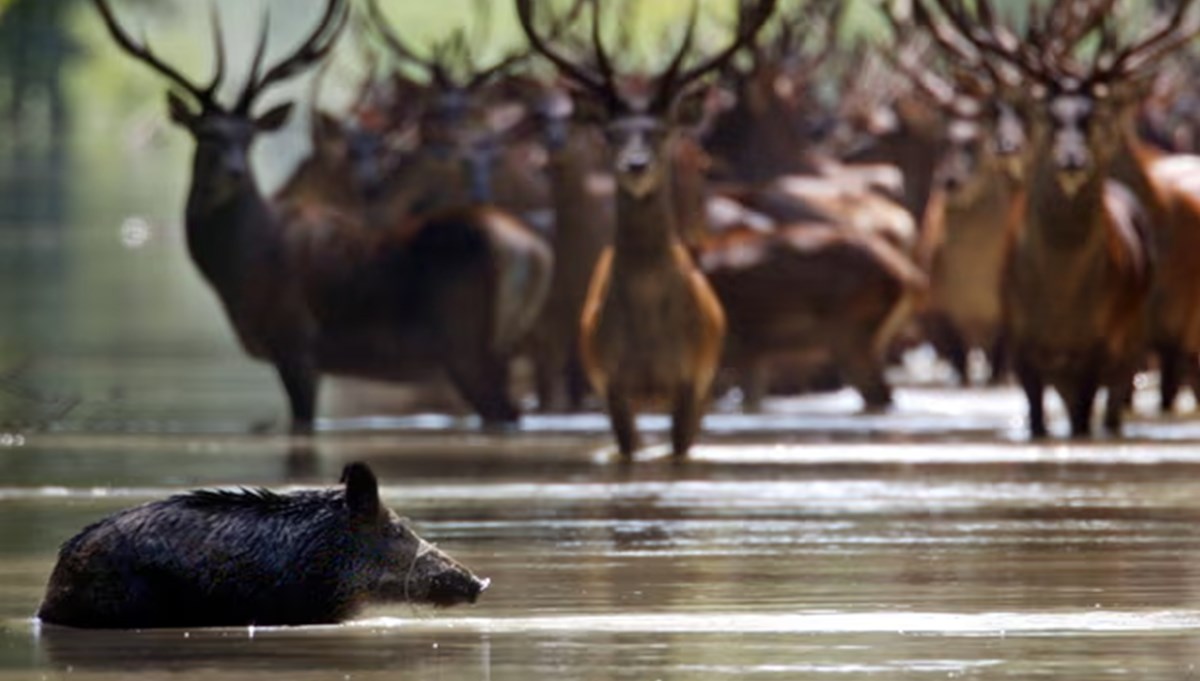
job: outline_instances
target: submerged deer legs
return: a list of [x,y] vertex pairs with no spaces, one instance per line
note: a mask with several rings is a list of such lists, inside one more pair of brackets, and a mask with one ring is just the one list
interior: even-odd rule
[[611,426],[615,435],[620,453],[623,459],[630,460],[639,445],[639,437],[636,429],[635,418],[628,399],[618,391],[610,390],[607,397],[607,404]]
[[275,360],[275,368],[287,394],[291,413],[291,433],[296,434],[310,434],[313,430],[317,399],[319,376],[313,360],[303,353],[284,353]]
[[697,391],[694,385],[684,384],[677,389],[672,416],[671,431],[672,455],[679,458],[686,456],[699,430],[704,411],[705,396]]
[[1015,361],[1015,372],[1027,399],[1030,434],[1033,439],[1045,439],[1048,434],[1045,421],[1044,406],[1044,393],[1045,385],[1040,374],[1030,364],[1029,360],[1018,351]]

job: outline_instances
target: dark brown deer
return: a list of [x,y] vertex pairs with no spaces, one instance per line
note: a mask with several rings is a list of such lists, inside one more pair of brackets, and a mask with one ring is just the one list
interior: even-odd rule
[[[446,174],[446,160],[453,163],[450,169],[459,173],[460,180],[436,183],[450,189],[441,200],[452,203],[467,200],[490,203],[525,217],[548,208],[550,189],[544,177],[530,162],[530,148],[512,143],[503,124],[496,121],[487,103],[490,88],[533,54],[524,43],[487,63],[477,57],[488,41],[492,2],[479,0],[475,2],[476,31],[471,35],[461,26],[433,44],[424,56],[387,21],[377,0],[368,1],[371,24],[394,59],[414,73],[408,89],[421,93],[414,104],[420,111],[420,150],[410,164],[416,184],[434,185],[421,176],[430,171],[441,176]],[[583,2],[576,0],[572,9],[557,19],[551,31],[556,35],[576,17]],[[401,184],[414,184],[408,179]]]
[[1067,407],[1073,437],[1089,435],[1093,404],[1099,387],[1108,388],[1104,425],[1109,432],[1119,433],[1134,374],[1146,349],[1151,276],[1146,221],[1134,197],[1108,180],[1120,142],[1120,115],[1127,103],[1113,95],[1179,43],[1185,2],[1172,22],[1129,45],[1102,44],[1099,57],[1086,66],[1070,56],[1074,44],[1052,25],[1068,4],[1059,3],[1043,22],[1033,21],[1023,41],[1001,24],[989,2],[980,0],[975,18],[957,0],[939,0],[939,5],[960,32],[986,58],[1019,68],[1035,98],[1028,105],[1031,128],[1031,155],[1028,178],[1028,197],[1021,226],[1013,241],[1006,273],[1005,310],[1015,370],[1028,399],[1030,428],[1034,438],[1047,435],[1042,397],[1045,387],[1057,389]]
[[884,374],[886,355],[896,337],[918,307],[926,288],[926,278],[903,254],[878,236],[849,232],[820,225],[792,225],[765,232],[744,227],[727,228],[705,244],[698,260],[726,309],[729,329],[724,364],[742,388],[745,409],[756,410],[768,389],[767,371],[779,362],[804,358],[807,365],[831,361],[842,378],[859,392],[867,409],[881,410],[892,404],[892,390]]
[[504,86],[512,97],[528,108],[530,133],[538,136],[546,157],[546,172],[550,181],[554,219],[552,232],[548,236],[555,254],[551,289],[541,316],[529,339],[529,354],[535,369],[535,383],[540,411],[579,410],[588,391],[587,379],[579,356],[580,322],[593,271],[603,251],[612,245],[615,220],[613,183],[607,172],[603,135],[597,127],[575,118],[571,95],[559,84],[524,78],[511,78]]
[[522,227],[501,216],[464,209],[383,230],[368,230],[356,220],[309,203],[275,203],[263,197],[249,164],[250,147],[259,133],[277,130],[287,119],[293,105],[284,104],[256,117],[255,104],[266,90],[317,64],[331,51],[349,12],[345,0],[330,0],[318,26],[296,50],[264,72],[265,24],[245,87],[233,108],[222,106],[215,97],[224,75],[224,52],[217,26],[217,75],[208,87],[198,87],[121,28],[106,0],[94,0],[112,36],[125,52],[167,78],[175,88],[168,96],[172,120],[190,131],[197,144],[186,214],[187,245],[193,261],[219,297],[245,351],[275,366],[290,401],[293,432],[311,432],[317,404],[318,378],[323,372],[386,380],[406,380],[438,367],[446,369],[461,393],[487,423],[512,423],[520,414],[507,393],[508,354],[517,334],[506,311],[537,273],[528,267],[512,265],[512,255],[527,246]]
[[695,7],[682,42],[666,69],[639,92],[624,92],[601,37],[599,2],[592,1],[592,66],[570,59],[538,32],[531,0],[517,0],[518,15],[532,46],[554,64],[598,108],[605,125],[617,187],[617,224],[613,247],[605,252],[596,268],[583,317],[582,358],[593,386],[606,403],[620,452],[628,459],[638,446],[633,412],[647,404],[670,405],[672,452],[677,457],[685,456],[697,435],[721,354],[726,322],[723,309],[680,238],[671,191],[672,146],[687,117],[692,84],[729,60],[761,29],[775,9],[776,0],[759,0],[753,15],[727,48],[689,68],[683,66],[691,51],[696,19]]

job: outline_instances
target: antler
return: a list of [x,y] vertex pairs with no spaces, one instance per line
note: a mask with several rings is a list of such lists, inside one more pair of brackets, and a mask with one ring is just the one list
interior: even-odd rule
[[[988,62],[986,55],[992,55],[1015,67],[1027,76],[1038,82],[1051,82],[1053,78],[1049,68],[1043,59],[1044,55],[1035,50],[1036,22],[1031,15],[1030,30],[1024,42],[1000,23],[994,10],[988,0],[977,0],[976,7],[978,22],[973,18],[962,0],[936,0],[943,13],[960,36],[978,50],[984,62]],[[927,0],[912,0],[921,7],[920,11],[932,17],[932,10],[925,4]]]
[[450,82],[449,74],[443,65],[435,59],[425,59],[416,54],[416,52],[407,46],[383,15],[377,0],[369,0],[368,5],[369,12],[373,23],[386,44],[396,57],[403,61],[418,67],[427,72],[434,82],[440,86],[448,86]]
[[320,62],[330,53],[348,20],[350,6],[343,0],[329,0],[322,19],[306,40],[290,55],[268,70],[265,75],[261,75],[269,29],[269,14],[264,16],[263,26],[246,85],[234,108],[235,113],[248,114],[256,98],[273,84],[287,79]]
[[663,110],[671,105],[676,97],[693,82],[709,73],[719,69],[747,45],[751,43],[774,13],[777,5],[777,0],[760,0],[750,9],[742,8],[736,37],[726,48],[691,68],[681,72],[681,67],[691,50],[698,13],[696,4],[693,0],[693,8],[686,33],[678,51],[665,72],[658,79],[658,92],[652,104],[652,110]]
[[569,79],[600,97],[610,110],[617,110],[623,106],[615,81],[615,76],[600,37],[599,28],[596,24],[598,17],[598,4],[593,0],[593,23],[592,40],[599,73],[593,72],[590,68],[575,62],[552,47],[549,40],[538,34],[533,13],[532,0],[516,0],[516,4],[519,20],[532,48],[551,62]]
[[154,53],[145,40],[139,43],[126,32],[117,20],[107,0],[94,0],[94,4],[101,16],[112,38],[124,51],[136,59],[146,64],[194,97],[203,108],[212,108],[216,105],[215,96],[225,76],[225,60],[223,40],[215,7],[212,8],[212,27],[216,52],[216,63],[214,76],[207,87],[202,88],[194,84],[176,69],[162,60]]
[[[1093,82],[1107,82],[1130,77],[1182,46],[1200,34],[1200,26],[1192,26],[1184,31],[1183,24],[1187,12],[1195,0],[1178,0],[1172,15],[1156,29],[1137,42],[1117,51],[1115,55],[1105,55],[1106,49],[1115,46],[1116,38],[1110,23],[1106,22],[1102,25],[1102,40],[1105,44],[1089,78]],[[1112,60],[1106,64],[1102,63],[1108,59]]]

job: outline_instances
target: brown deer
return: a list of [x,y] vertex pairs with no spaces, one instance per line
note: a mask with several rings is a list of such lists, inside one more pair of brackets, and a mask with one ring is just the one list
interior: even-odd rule
[[[480,61],[478,54],[488,40],[492,2],[481,0],[475,2],[476,31],[471,35],[461,26],[433,44],[426,57],[404,39],[385,17],[378,0],[369,0],[367,5],[372,26],[396,62],[405,66],[415,75],[406,88],[420,94],[412,106],[420,110],[420,148],[410,164],[417,184],[433,186],[421,176],[431,171],[440,175],[457,171],[460,180],[441,181],[444,202],[472,201],[490,203],[524,217],[547,209],[550,201],[548,184],[530,161],[531,151],[528,145],[514,144],[503,124],[487,104],[491,89],[513,69],[529,59],[533,51],[524,43],[488,63]],[[557,35],[576,17],[583,2],[575,0],[573,7],[556,21],[551,33]],[[413,183],[407,179],[401,185]]]
[[729,330],[724,366],[733,371],[742,388],[746,410],[757,410],[768,389],[767,373],[772,364],[799,357],[833,363],[842,377],[860,393],[868,410],[882,410],[892,403],[892,390],[884,374],[885,359],[893,341],[916,310],[926,290],[926,278],[907,257],[877,235],[853,233],[820,225],[792,225],[765,232],[743,226],[727,228],[707,242],[699,257],[702,268],[727,311]]
[[1147,227],[1136,198],[1108,181],[1120,142],[1120,116],[1126,103],[1114,94],[1179,43],[1185,1],[1172,23],[1125,47],[1105,43],[1089,66],[1071,57],[1074,39],[1057,30],[1053,19],[1064,11],[1060,2],[1044,21],[1033,21],[1023,42],[1000,24],[989,1],[978,1],[978,21],[956,0],[938,0],[940,7],[961,34],[988,60],[998,60],[1022,71],[1034,100],[1027,104],[1031,129],[1028,196],[1020,228],[1014,237],[1007,266],[1004,303],[1015,371],[1028,399],[1031,435],[1042,438],[1047,434],[1043,406],[1044,387],[1054,387],[1066,403],[1073,437],[1089,435],[1094,399],[1100,387],[1108,388],[1104,425],[1109,432],[1119,433],[1125,405],[1148,339],[1148,298],[1151,280]]
[[1023,200],[1022,168],[1028,148],[1024,124],[1015,108],[1001,98],[999,87],[974,73],[988,73],[992,79],[1005,79],[1001,72],[989,72],[979,58],[951,39],[945,39],[943,47],[954,55],[954,78],[945,78],[934,69],[911,23],[918,20],[929,33],[945,37],[946,26],[937,24],[917,6],[913,17],[901,16],[893,3],[886,10],[898,43],[886,58],[944,118],[942,149],[934,174],[935,183],[926,210],[916,250],[917,264],[930,275],[930,294],[920,318],[927,339],[947,359],[964,384],[969,383],[968,358],[970,351],[980,349],[989,359],[992,383],[1002,380],[1007,369],[1005,346],[1002,335],[1001,284],[1009,239],[1019,219]]
[[580,410],[588,390],[587,379],[579,357],[580,322],[593,272],[602,252],[612,244],[615,222],[614,187],[607,173],[603,135],[597,127],[576,119],[570,94],[557,84],[526,78],[511,78],[505,86],[513,97],[528,109],[530,134],[537,134],[546,157],[546,173],[550,181],[554,219],[552,231],[548,237],[554,251],[553,283],[540,319],[529,336],[529,354],[535,369],[535,383],[540,411]]
[[220,29],[216,26],[217,73],[209,87],[198,87],[121,28],[106,0],[93,0],[113,38],[125,52],[167,78],[176,89],[167,94],[172,120],[187,129],[197,142],[186,215],[187,246],[193,261],[221,300],[240,343],[251,356],[273,363],[288,395],[294,432],[310,432],[315,416],[319,375],[330,373],[385,380],[406,380],[442,367],[485,423],[512,423],[520,415],[507,392],[507,354],[519,334],[509,310],[537,278],[537,270],[515,261],[514,254],[541,244],[529,245],[521,227],[502,215],[471,209],[450,211],[383,230],[366,229],[356,219],[311,203],[274,202],[264,197],[250,168],[249,151],[257,134],[277,130],[287,119],[293,105],[284,103],[257,117],[252,111],[263,92],[318,63],[331,51],[349,13],[345,0],[330,0],[319,24],[298,48],[264,72],[265,23],[245,88],[231,109],[219,104],[215,95],[223,79],[225,61]]
[[683,66],[691,51],[697,17],[695,6],[682,43],[664,71],[647,83],[652,86],[636,93],[624,92],[601,37],[599,2],[592,1],[592,67],[566,57],[537,31],[531,0],[517,0],[518,15],[532,46],[601,109],[617,187],[616,239],[596,266],[582,321],[582,358],[593,387],[606,403],[620,453],[628,460],[638,446],[634,410],[649,404],[670,404],[672,452],[678,458],[686,455],[697,434],[719,363],[725,329],[725,312],[679,236],[669,176],[674,142],[688,116],[690,86],[731,59],[761,29],[775,9],[776,0],[759,0],[753,15],[727,48],[689,68]]
[[[1200,279],[1196,275],[1196,254],[1200,248],[1200,189],[1193,179],[1200,170],[1200,157],[1166,153],[1145,141],[1139,126],[1139,117],[1153,79],[1148,73],[1145,79],[1128,82],[1114,95],[1140,104],[1126,107],[1121,116],[1120,146],[1114,162],[1113,177],[1127,185],[1144,205],[1150,218],[1156,258],[1151,305],[1151,344],[1159,360],[1160,378],[1160,410],[1170,412],[1174,407],[1182,379],[1196,376],[1196,355],[1200,352]],[[1115,44],[1111,22],[1101,25],[1103,43]],[[1188,3],[1177,5],[1175,17],[1181,17]],[[1179,19],[1168,18],[1169,27]]]

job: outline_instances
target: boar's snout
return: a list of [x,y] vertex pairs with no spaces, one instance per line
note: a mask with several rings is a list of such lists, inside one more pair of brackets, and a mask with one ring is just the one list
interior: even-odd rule
[[430,602],[437,606],[450,606],[462,603],[474,604],[482,592],[488,587],[490,580],[480,579],[471,574],[461,570],[447,570],[433,577],[430,585],[429,596]]
[[423,577],[423,601],[437,606],[446,607],[466,603],[475,603],[481,594],[490,585],[490,580],[478,578],[467,568],[439,551],[433,550],[427,552],[419,557],[415,566],[415,572]]

